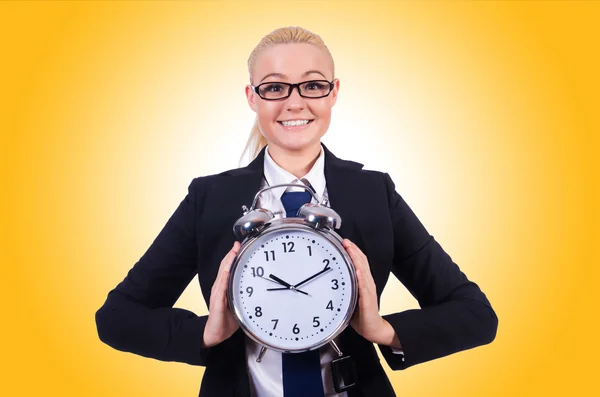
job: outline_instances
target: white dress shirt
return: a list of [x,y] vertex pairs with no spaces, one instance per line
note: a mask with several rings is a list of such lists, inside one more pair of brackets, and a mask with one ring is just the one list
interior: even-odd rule
[[[250,388],[252,397],[283,397],[282,367],[282,353],[271,350],[267,350],[260,363],[256,362],[261,346],[246,336],[246,354]],[[277,165],[270,155],[267,147],[264,158],[264,176],[261,188],[283,183],[310,183],[315,190],[320,202],[327,194],[324,171],[324,151],[322,147],[320,155],[310,171],[303,177],[299,179],[295,176]],[[330,362],[338,356],[328,343],[319,349],[320,353],[321,371],[325,396],[330,397],[348,397],[346,392],[336,393],[334,388]],[[270,190],[261,194],[257,202],[257,207],[267,209],[273,212],[276,217],[285,217],[285,211],[280,199],[285,191],[302,191],[302,188],[287,187]],[[315,203],[314,197],[311,202]]]

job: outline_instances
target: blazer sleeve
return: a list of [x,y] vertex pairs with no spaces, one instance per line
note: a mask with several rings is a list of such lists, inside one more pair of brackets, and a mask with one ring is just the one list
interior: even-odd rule
[[110,291],[104,304],[95,314],[97,330],[101,341],[116,349],[164,361],[174,361],[197,365],[205,365],[211,348],[202,348],[204,329],[208,316],[198,316],[190,311],[172,307],[196,273],[198,256],[196,238],[196,221],[201,214],[204,194],[203,178],[195,178],[189,185],[187,194],[149,248],[118,285]]
[[404,357],[393,353],[391,347],[379,345],[380,350],[392,370],[402,370],[414,365],[478,346],[490,343],[495,339],[498,325],[498,319],[488,300],[477,284],[469,280],[435,239],[427,231],[403,199],[395,190],[395,185],[387,172],[384,176],[387,189],[394,236],[394,256],[392,272],[417,300],[421,308],[382,316],[392,325],[404,351]]

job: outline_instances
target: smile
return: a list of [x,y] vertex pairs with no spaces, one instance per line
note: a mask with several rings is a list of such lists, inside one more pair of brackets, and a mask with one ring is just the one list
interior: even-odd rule
[[313,120],[292,120],[288,121],[279,121],[277,122],[287,128],[301,128],[306,126],[311,123],[312,123]]

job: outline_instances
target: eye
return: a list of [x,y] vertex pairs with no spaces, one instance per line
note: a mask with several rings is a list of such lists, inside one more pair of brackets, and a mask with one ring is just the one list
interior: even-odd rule
[[284,88],[282,84],[274,83],[270,83],[272,84],[266,84],[265,86],[261,87],[262,91],[267,92],[280,92],[284,90]]
[[326,85],[324,83],[314,81],[316,82],[308,82],[305,86],[306,89],[309,90],[322,90],[326,89]]

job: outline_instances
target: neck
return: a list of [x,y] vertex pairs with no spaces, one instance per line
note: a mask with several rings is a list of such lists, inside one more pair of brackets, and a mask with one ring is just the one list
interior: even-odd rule
[[320,142],[319,144],[301,151],[290,151],[273,146],[269,146],[269,154],[275,163],[298,178],[299,179],[306,175],[312,168],[320,154],[321,148]]

